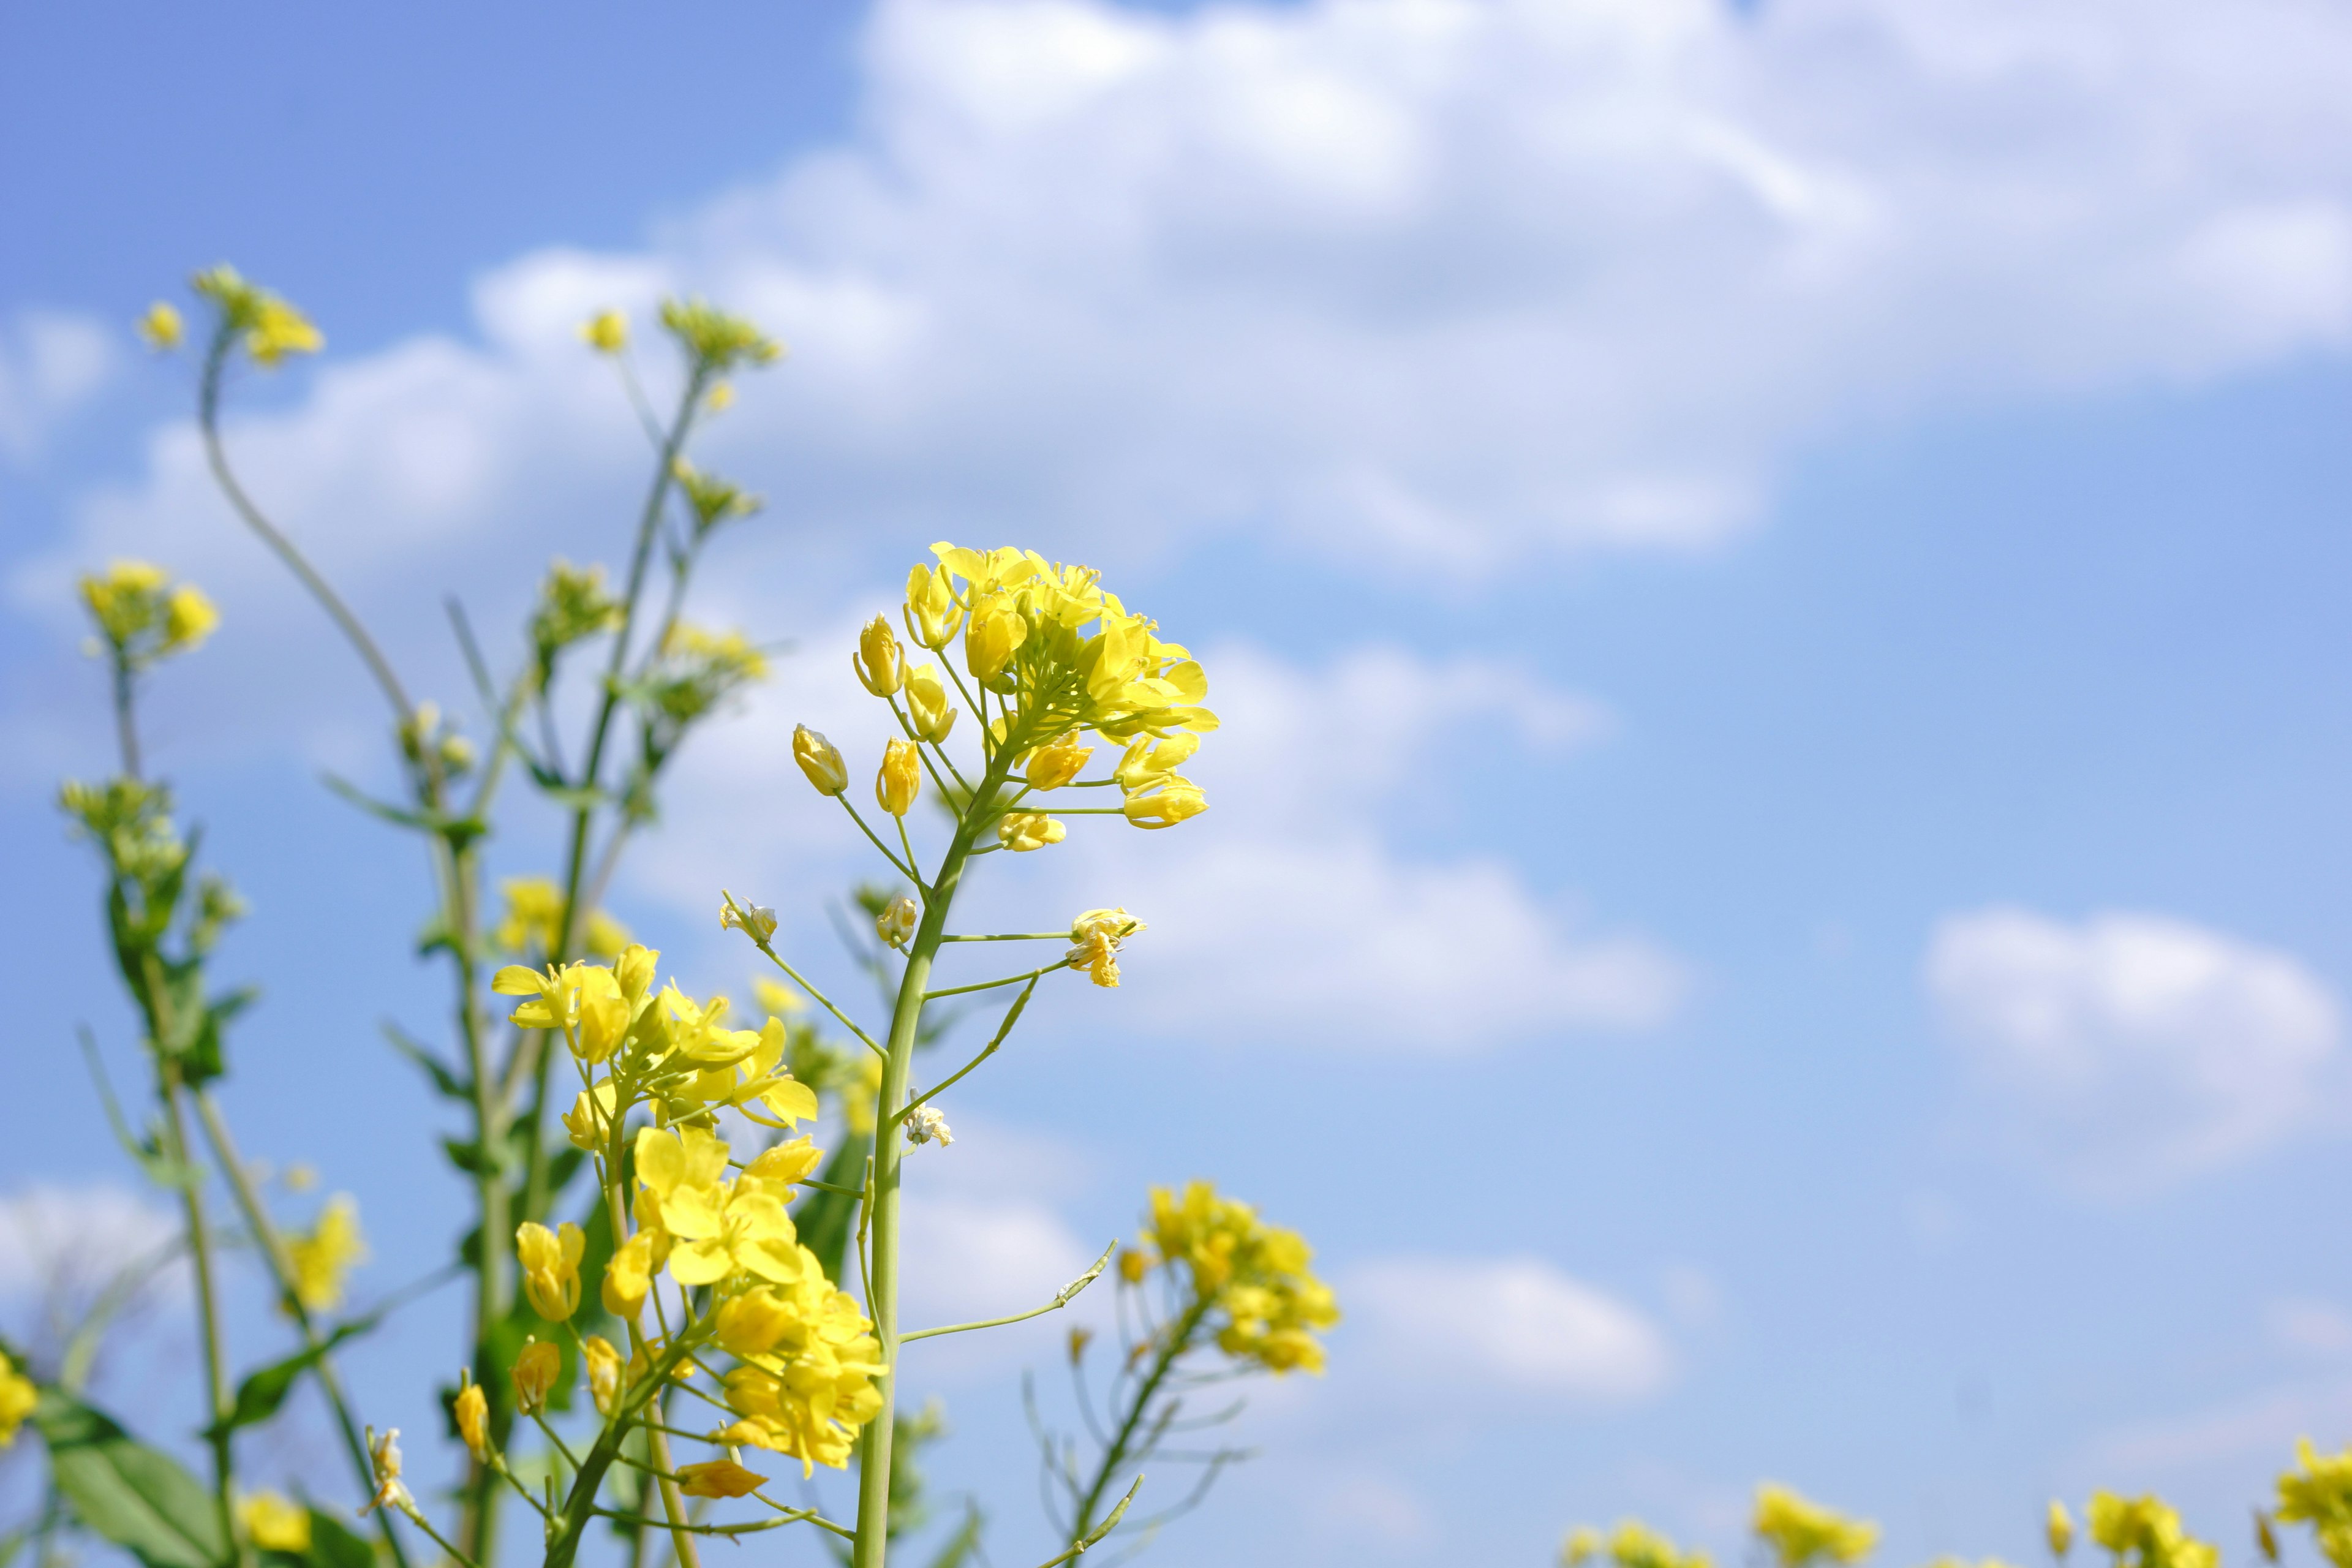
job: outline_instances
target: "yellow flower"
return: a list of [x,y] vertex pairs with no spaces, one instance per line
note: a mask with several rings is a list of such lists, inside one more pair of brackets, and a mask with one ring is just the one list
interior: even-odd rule
[[1140,828],[1156,829],[1177,825],[1208,809],[1204,793],[1186,779],[1171,773],[1150,789],[1125,795],[1120,809],[1129,823]]
[[721,929],[741,929],[758,943],[764,943],[773,937],[778,923],[774,910],[772,907],[754,905],[737,905],[730,900],[721,906]]
[[719,310],[699,300],[665,300],[660,310],[663,323],[696,360],[698,368],[709,373],[724,372],[741,363],[766,364],[782,357],[783,350],[746,320]]
[[837,1289],[814,1267],[801,1280],[782,1288],[761,1286],[732,1298],[720,1307],[713,1329],[720,1347],[744,1363],[725,1375],[725,1401],[741,1418],[719,1436],[726,1443],[758,1447],[800,1458],[805,1477],[818,1462],[837,1468],[846,1465],[855,1439],[854,1429],[879,1413],[881,1398],[872,1381],[886,1371],[868,1324],[853,1299]]
[[753,993],[759,1006],[770,1016],[788,1019],[806,1010],[809,1003],[796,990],[782,983],[763,978],[753,982]]
[[2074,1521],[2063,1501],[2053,1499],[2049,1504],[2045,1517],[2045,1537],[2050,1550],[2053,1555],[2063,1559],[2068,1554],[2074,1539],[2075,1530]]
[[945,647],[961,623],[963,613],[945,568],[935,570],[919,564],[910,569],[904,616],[909,633],[920,645],[936,652]]
[[153,350],[160,353],[174,350],[184,339],[184,325],[182,317],[176,309],[166,301],[155,301],[136,323],[137,334]]
[[465,1376],[464,1385],[453,1403],[454,1421],[462,1440],[476,1461],[488,1463],[490,1454],[486,1396],[481,1386],[472,1381],[469,1370]]
[[578,1268],[584,1247],[584,1235],[578,1226],[566,1222],[554,1233],[537,1222],[524,1222],[517,1230],[517,1253],[522,1268],[524,1293],[539,1315],[551,1321],[567,1321],[577,1309],[581,1289]]
[[622,1384],[623,1359],[614,1346],[601,1336],[589,1335],[583,1342],[582,1348],[593,1400],[599,1414],[609,1417],[613,1413]]
[[650,1289],[652,1271],[656,1266],[653,1251],[654,1237],[642,1230],[614,1250],[608,1261],[599,1294],[606,1311],[624,1320],[635,1319]]
[[2282,1523],[2310,1523],[2320,1550],[2336,1568],[2352,1568],[2352,1447],[2334,1456],[2320,1456],[2307,1436],[2297,1443],[2297,1458],[2301,1471],[2288,1470],[2276,1480],[2278,1501],[2275,1517]]
[[2088,1531],[2094,1541],[2115,1555],[2117,1568],[2219,1568],[2218,1548],[2187,1536],[2177,1510],[2152,1495],[2128,1500],[2107,1491],[2094,1492],[2087,1511]]
[[902,895],[885,907],[875,919],[877,936],[889,947],[903,950],[915,933],[919,922],[919,911],[913,899]]
[[1001,678],[1028,634],[1028,625],[1010,595],[1001,594],[974,605],[965,633],[965,649],[968,670],[982,684],[993,689],[1003,684]]
[[1850,1518],[1809,1501],[1784,1485],[1767,1484],[1758,1489],[1752,1530],[1773,1551],[1782,1568],[1803,1568],[1825,1561],[1851,1564],[1868,1553],[1878,1539],[1877,1525]]
[[1129,916],[1124,908],[1087,910],[1075,920],[1070,931],[1075,944],[1065,956],[1069,967],[1087,971],[1097,986],[1115,987],[1120,983],[1117,957],[1124,940],[1149,928],[1142,922]]
[[740,1272],[775,1283],[793,1283],[818,1267],[812,1253],[797,1245],[795,1230],[783,1204],[762,1184],[738,1183],[727,1188],[718,1224],[709,1234],[690,1237],[681,1234],[673,1245],[667,1267],[672,1278],[686,1286],[711,1284]]
[[1223,1321],[1215,1342],[1227,1354],[1280,1374],[1297,1370],[1320,1373],[1326,1356],[1318,1334],[1339,1321],[1334,1293],[1310,1272],[1312,1250],[1297,1233],[1264,1223],[1250,1205],[1219,1195],[1208,1183],[1193,1182],[1180,1196],[1157,1186],[1150,1192],[1150,1219],[1143,1240],[1174,1270],[1180,1266],[1197,1302],[1223,1310]]
[[1070,783],[1083,769],[1093,753],[1093,748],[1080,745],[1077,733],[1074,731],[1031,752],[1025,762],[1024,775],[1031,787],[1041,790],[1055,789]]
[[928,662],[909,669],[904,679],[911,725],[921,738],[936,744],[943,742],[952,729],[958,710],[949,704],[947,692],[936,667]]
[[681,1482],[680,1490],[686,1496],[714,1499],[731,1499],[748,1495],[765,1482],[766,1479],[730,1460],[720,1459],[681,1466],[677,1473]]
[[313,1535],[309,1510],[277,1492],[264,1490],[245,1499],[238,1505],[239,1521],[253,1546],[260,1550],[299,1554],[309,1552]]
[[711,416],[721,414],[730,407],[735,398],[735,393],[732,384],[723,380],[712,384],[705,397],[705,410]]
[[627,339],[627,324],[625,316],[618,310],[606,310],[589,319],[579,330],[580,336],[598,353],[615,355],[625,348]]
[[860,631],[858,650],[853,654],[853,671],[872,695],[887,698],[899,690],[903,678],[903,658],[887,618],[877,616]]
[[246,336],[246,348],[257,363],[273,367],[288,353],[313,353],[323,348],[323,338],[316,327],[296,308],[283,300],[269,296],[261,301],[253,323]]
[[[1709,1568],[1710,1559],[1703,1551],[1682,1552],[1665,1536],[1635,1520],[1620,1521],[1605,1541],[1606,1552],[1616,1568]],[[1591,1549],[1586,1552],[1587,1558],[1603,1546],[1597,1532],[1587,1532],[1591,1537]]]
[[343,1300],[343,1279],[351,1268],[368,1257],[354,1199],[345,1193],[331,1197],[310,1233],[289,1239],[286,1247],[295,1297],[304,1309],[314,1312],[333,1310]]
[[1591,1526],[1580,1525],[1571,1530],[1564,1539],[1559,1556],[1561,1568],[1580,1568],[1599,1554],[1602,1545],[1602,1539],[1599,1531]]
[[81,595],[107,642],[123,661],[134,669],[200,646],[218,625],[219,614],[208,597],[190,584],[169,587],[168,573],[151,563],[117,560],[102,574],[88,574],[79,579]]
[[1151,1258],[1139,1249],[1121,1248],[1117,1260],[1120,1279],[1128,1285],[1139,1285],[1146,1277],[1151,1266]]
[[1042,814],[1010,813],[998,823],[998,838],[1003,847],[1015,852],[1028,852],[1062,841],[1067,831],[1063,822]]
[[915,745],[906,741],[891,737],[886,742],[886,752],[876,783],[877,799],[882,809],[893,816],[903,817],[918,796],[921,779],[920,763]]
[[218,625],[219,614],[208,597],[192,584],[183,584],[173,592],[165,603],[164,645],[167,651],[191,649],[201,645]]
[[805,1136],[775,1145],[758,1155],[745,1167],[744,1178],[768,1184],[779,1197],[788,1197],[790,1188],[812,1173],[823,1162],[824,1152],[814,1145],[812,1137]]
[[796,761],[812,784],[821,794],[837,796],[845,791],[848,777],[840,753],[824,735],[803,725],[797,725],[793,738],[793,752]]
[[0,1356],[0,1449],[12,1446],[24,1421],[32,1415],[38,1403],[37,1387],[14,1367],[4,1356]]
[[1148,734],[1135,739],[1129,745],[1113,774],[1123,790],[1130,792],[1144,789],[1167,778],[1197,751],[1201,737],[1188,731],[1161,739]]
[[552,1342],[539,1341],[533,1336],[518,1353],[511,1375],[519,1408],[526,1415],[541,1409],[561,1372],[562,1359],[559,1347]]
[[[499,885],[505,902],[502,917],[491,934],[492,943],[502,952],[552,957],[561,946],[564,900],[562,889],[549,877],[504,879]],[[600,910],[588,915],[584,940],[587,951],[594,956],[612,958],[630,945],[628,929]]]

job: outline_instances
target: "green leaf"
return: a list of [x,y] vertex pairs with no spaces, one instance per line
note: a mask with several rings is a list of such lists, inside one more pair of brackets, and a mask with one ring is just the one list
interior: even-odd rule
[[382,1031],[393,1047],[425,1071],[443,1097],[470,1104],[472,1100],[471,1091],[453,1069],[425,1046],[410,1037],[395,1025],[388,1021],[381,1025]]
[[439,1141],[446,1157],[458,1169],[470,1174],[494,1177],[499,1175],[499,1167],[496,1162],[486,1157],[480,1144],[444,1135]]
[[340,1512],[310,1508],[311,1546],[305,1558],[311,1568],[375,1568],[374,1552],[371,1544],[344,1523]]
[[133,1553],[148,1568],[218,1568],[232,1557],[213,1494],[172,1458],[132,1438],[110,1417],[52,1387],[43,1387],[33,1418],[49,1450],[53,1479],[82,1526]]
[[249,1374],[240,1383],[232,1411],[205,1433],[209,1438],[216,1430],[232,1431],[268,1420],[276,1415],[301,1374],[316,1366],[343,1342],[372,1331],[385,1314],[381,1310],[340,1325],[316,1344]]
[[961,1525],[932,1560],[930,1568],[961,1568],[979,1549],[985,1518],[975,1500],[967,1499],[965,1518]]

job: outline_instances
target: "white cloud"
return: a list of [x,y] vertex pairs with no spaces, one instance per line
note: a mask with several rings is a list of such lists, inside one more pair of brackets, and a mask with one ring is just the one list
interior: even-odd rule
[[20,311],[10,329],[0,331],[0,455],[21,463],[37,456],[58,424],[85,405],[113,375],[120,357],[115,341],[102,325],[82,314],[41,310]]
[[2315,1299],[2296,1297],[2281,1299],[2270,1304],[2264,1311],[2264,1323],[2272,1339],[2283,1348],[2331,1359],[2352,1352],[2352,1313],[2333,1302]]
[[1498,1259],[1401,1258],[1368,1262],[1345,1274],[1339,1291],[1353,1322],[1366,1325],[1371,1343],[1364,1361],[1377,1365],[1382,1382],[1444,1384],[1462,1397],[1577,1405],[1628,1403],[1659,1393],[1673,1374],[1674,1359],[1664,1333],[1638,1310],[1532,1257]]
[[[1479,575],[1551,547],[1706,545],[1753,520],[1794,447],[1893,411],[2220,374],[2352,340],[2352,17],[2328,0],[1780,0],[1749,15],[1717,0],[1324,0],[1295,6],[1216,5],[1171,18],[1089,0],[883,0],[867,28],[855,132],[704,205],[634,254],[533,254],[490,272],[475,290],[482,347],[419,340],[331,374],[289,414],[249,422],[247,447],[295,520],[351,562],[573,514],[564,502],[628,454],[567,330],[590,306],[697,287],[752,311],[794,342],[796,363],[741,406],[719,445],[764,485],[860,531],[1013,526],[1066,556],[1153,552],[1208,531],[1267,533],[1402,572]],[[92,532],[148,540],[206,511],[185,440],[162,442],[146,482],[94,510]]]
[[2149,915],[2103,914],[2074,926],[2020,909],[1993,909],[1948,918],[1937,929],[1926,963],[1926,982],[1969,1066],[1991,1098],[2010,1137],[2088,1186],[2113,1191],[2150,1186],[2248,1157],[2315,1123],[2335,1100],[2342,1024],[2337,998],[2292,957],[2179,921]]
[[[120,1276],[165,1263],[181,1232],[177,1220],[166,1210],[146,1199],[113,1186],[63,1187],[35,1185],[0,1199],[0,1301],[87,1302]],[[180,1277],[168,1271],[158,1276],[167,1283]]]

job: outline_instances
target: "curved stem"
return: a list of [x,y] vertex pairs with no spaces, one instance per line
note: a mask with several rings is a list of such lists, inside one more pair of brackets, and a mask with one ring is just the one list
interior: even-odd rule
[[1171,1330],[1148,1376],[1139,1387],[1132,1403],[1080,1504],[1073,1531],[1074,1537],[1086,1538],[1096,1511],[1117,1473],[1128,1458],[1129,1447],[1151,1402],[1208,1311],[1212,1301],[1198,1298]]

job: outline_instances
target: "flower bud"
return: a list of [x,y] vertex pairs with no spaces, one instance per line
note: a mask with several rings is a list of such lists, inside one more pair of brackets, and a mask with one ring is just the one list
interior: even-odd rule
[[468,1373],[465,1384],[454,1401],[453,1415],[459,1434],[475,1460],[487,1463],[489,1458],[487,1403],[481,1385],[472,1382]]
[[1145,790],[1127,795],[1122,803],[1122,813],[1132,825],[1146,829],[1163,828],[1187,820],[1208,809],[1205,794],[1195,785],[1178,775],[1170,774]]
[[821,794],[837,796],[846,792],[847,773],[839,752],[824,735],[803,725],[795,727],[793,745],[795,760],[812,784]]
[[904,666],[901,653],[887,618],[877,616],[860,631],[858,651],[853,654],[853,670],[868,691],[877,697],[889,697],[900,689]]
[[136,322],[137,334],[156,353],[168,352],[179,346],[184,335],[183,320],[178,310],[168,302],[157,301]]
[[2045,1520],[2045,1535],[2050,1549],[2054,1556],[2063,1559],[2068,1554],[2074,1539],[2075,1530],[2074,1521],[2062,1500],[2053,1500],[2049,1504]]
[[381,1508],[392,1508],[413,1514],[415,1507],[413,1498],[402,1480],[403,1458],[397,1445],[398,1428],[388,1428],[379,1439],[372,1427],[367,1430],[366,1438],[377,1489],[369,1501],[359,1510],[362,1515]]
[[635,1319],[648,1293],[654,1264],[651,1235],[641,1230],[614,1252],[606,1267],[599,1295],[607,1312],[625,1320]]
[[1092,755],[1093,748],[1080,745],[1077,732],[1072,731],[1030,752],[1025,763],[1024,774],[1029,785],[1039,790],[1050,790],[1063,786],[1077,776]]
[[1004,816],[998,824],[999,841],[1003,847],[1017,852],[1028,852],[1062,841],[1066,833],[1066,826],[1060,821],[1042,814],[1013,813]]
[[943,1147],[953,1142],[952,1133],[942,1113],[936,1107],[926,1104],[914,1109],[906,1119],[907,1136],[910,1144],[919,1145],[935,1142]]
[[917,565],[911,569],[907,588],[906,622],[912,636],[924,647],[936,651],[943,649],[954,635],[962,619],[962,611],[956,600],[947,571]]
[[904,680],[912,726],[921,738],[935,744],[943,742],[951,730],[959,711],[949,704],[946,689],[935,666],[927,662],[909,670]]
[[896,738],[887,740],[885,756],[877,775],[876,788],[877,801],[883,810],[895,817],[903,817],[916,799],[919,788],[921,773],[919,755],[913,743]]
[[1027,636],[1027,624],[1006,595],[1000,594],[974,608],[964,637],[968,670],[985,686],[997,690],[1003,673]]
[[583,1340],[582,1347],[593,1399],[599,1414],[610,1417],[621,1388],[623,1360],[614,1346],[602,1336],[590,1335]]
[[722,929],[741,929],[757,942],[764,943],[772,938],[778,925],[773,908],[755,905],[737,905],[731,902],[722,905],[721,919]]
[[1139,791],[1159,779],[1166,777],[1191,757],[1201,742],[1198,733],[1181,731],[1161,740],[1147,735],[1137,738],[1129,747],[1113,774],[1123,790]]
[[593,317],[581,327],[579,335],[597,352],[609,354],[617,353],[625,346],[627,339],[627,319],[618,310],[607,310]]
[[518,1354],[512,1374],[518,1406],[526,1415],[543,1409],[549,1393],[560,1373],[562,1358],[558,1345],[531,1338]]
[[901,895],[880,911],[876,920],[877,935],[888,946],[903,950],[916,931],[919,912],[914,899]]
[[555,1233],[535,1222],[524,1222],[517,1231],[517,1254],[522,1268],[524,1293],[539,1315],[553,1322],[568,1320],[576,1310],[581,1293],[577,1269],[584,1248],[584,1235],[578,1226],[566,1222]]

